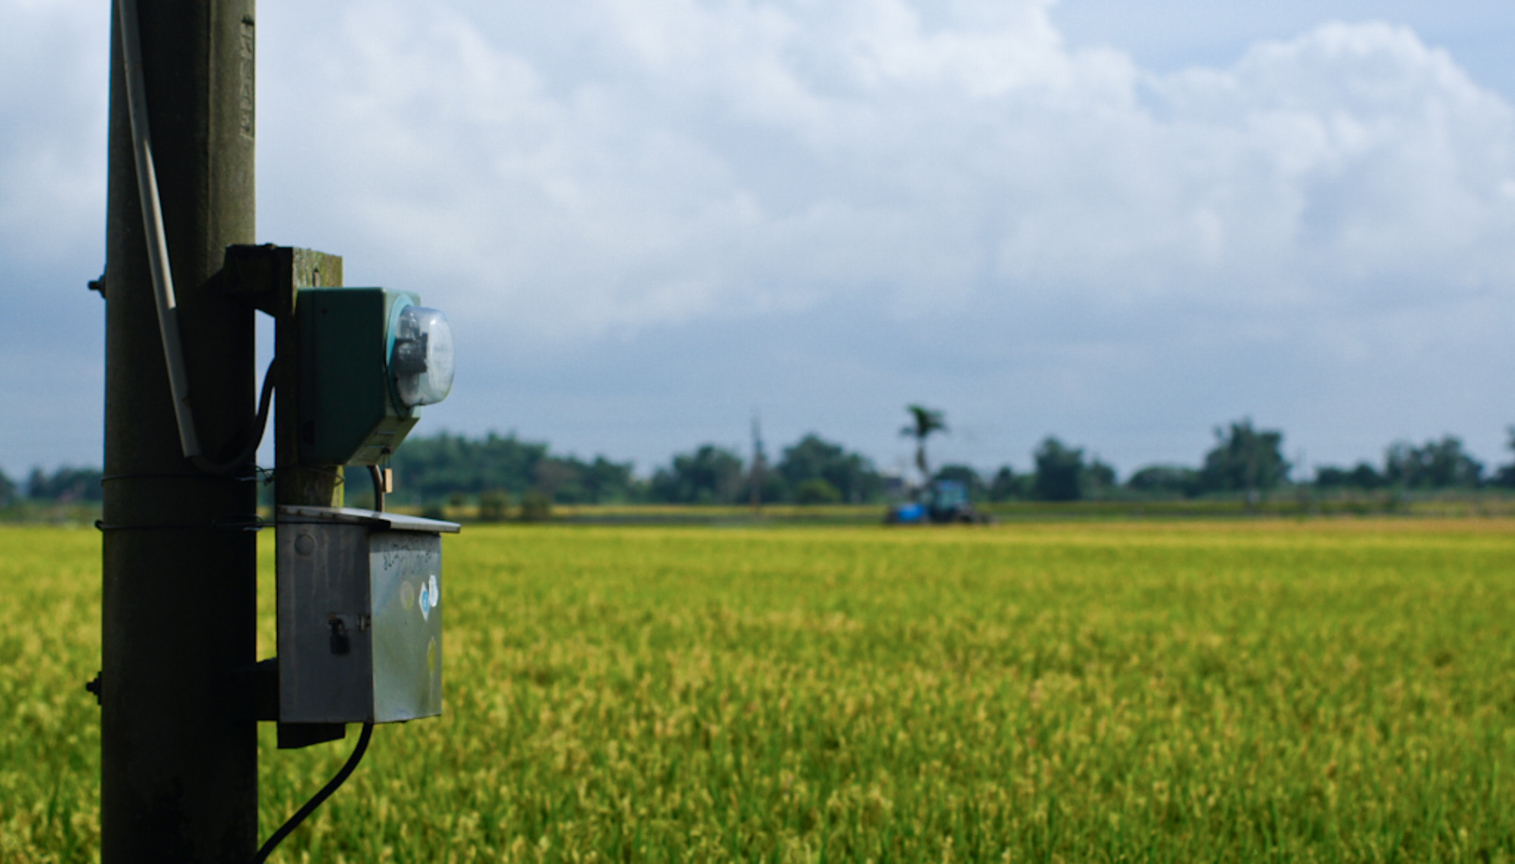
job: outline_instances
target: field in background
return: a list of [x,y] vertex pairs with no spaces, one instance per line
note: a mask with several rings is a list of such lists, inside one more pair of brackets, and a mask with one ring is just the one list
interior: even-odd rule
[[[650,860],[1497,861],[1515,857],[1515,521],[1487,519],[1061,523],[953,529],[473,526],[446,544],[446,718],[378,729],[365,765],[274,857],[286,861]],[[0,528],[0,705],[0,861],[91,860],[97,842],[98,709],[81,685],[99,667],[98,535],[90,529]],[[350,742],[279,753],[264,730],[262,817],[266,835],[345,759]],[[262,656],[272,653],[272,562],[264,536]]]
[[[1316,494],[1304,486],[1300,490],[1276,492],[1251,505],[1239,495],[1180,498],[1114,498],[1061,502],[1023,500],[977,503],[976,508],[999,522],[1200,520],[1352,518],[1415,518],[1420,519],[1515,518],[1515,495],[1502,489],[1419,492],[1387,491]],[[586,525],[881,525],[887,510],[886,504],[765,505],[757,512],[749,505],[634,504],[552,505],[546,521]],[[100,503],[21,501],[0,509],[0,524],[85,525],[101,517]],[[392,510],[468,523],[480,521],[481,511],[476,501],[459,504],[434,503],[424,506],[391,502]],[[361,484],[348,490],[347,505],[366,508],[372,505],[371,494]],[[515,501],[502,521],[521,521],[521,507]],[[272,519],[272,508],[266,504],[258,509],[264,520]]]
[[[1144,499],[1118,498],[1070,502],[1014,501],[975,504],[976,508],[999,522],[1203,520],[1389,518],[1443,519],[1484,518],[1515,518],[1515,497],[1500,489],[1435,493],[1355,493],[1324,495],[1276,493],[1251,506],[1240,496],[1187,499]],[[888,507],[884,504],[766,505],[758,511],[746,505],[610,504],[606,505],[553,505],[549,521],[586,525],[679,525],[760,526],[797,524],[812,525],[881,525]],[[480,510],[474,503],[458,505],[398,506],[401,511],[464,522],[478,521]],[[351,493],[351,506],[367,507],[372,499],[360,488]],[[519,518],[519,508],[510,509],[509,519]]]

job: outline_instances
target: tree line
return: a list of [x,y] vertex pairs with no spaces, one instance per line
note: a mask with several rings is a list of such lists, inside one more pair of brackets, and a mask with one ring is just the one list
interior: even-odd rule
[[[394,457],[399,497],[412,503],[477,500],[484,495],[506,495],[520,502],[531,496],[556,504],[652,503],[686,504],[795,503],[880,503],[910,494],[912,484],[902,477],[879,469],[870,458],[811,432],[782,449],[772,463],[759,445],[749,458],[731,448],[707,443],[676,455],[649,476],[636,476],[632,463],[553,454],[547,445],[494,434],[478,439],[446,434],[410,440]],[[931,432],[946,430],[938,412],[932,412],[901,432],[917,439],[916,464],[934,480],[962,482],[974,500],[988,502],[1198,498],[1208,496],[1263,496],[1282,487],[1309,487],[1325,493],[1391,489],[1412,492],[1515,487],[1515,461],[1491,471],[1465,451],[1459,438],[1450,435],[1418,445],[1399,441],[1387,446],[1382,463],[1318,467],[1310,484],[1292,482],[1293,465],[1284,458],[1284,433],[1256,427],[1247,417],[1215,428],[1215,440],[1196,465],[1156,464],[1140,467],[1122,480],[1114,468],[1081,448],[1049,435],[1035,449],[1025,472],[1006,464],[986,473],[965,464],[947,464],[933,470],[926,463],[925,442]],[[1510,428],[1510,448],[1515,451],[1515,427]]]
[[94,503],[103,499],[102,473],[99,469],[64,466],[49,474],[35,467],[24,482],[17,483],[0,471],[0,508],[8,507],[25,500],[53,503]]
[[647,477],[636,476],[631,462],[617,462],[600,455],[588,460],[552,452],[547,444],[492,433],[478,439],[444,433],[410,440],[393,457],[397,501],[414,504],[482,502],[497,507],[502,497],[520,502],[536,498],[563,505],[631,503],[724,504],[751,500],[755,483],[764,502],[880,501],[888,491],[889,480],[865,457],[811,434],[786,449],[777,463],[756,472],[737,452],[709,443],[675,456]]
[[[445,433],[410,438],[392,460],[397,480],[394,501],[413,505],[474,503],[488,507],[631,503],[705,504],[772,503],[879,503],[910,494],[909,480],[879,469],[871,459],[812,432],[783,448],[771,464],[759,446],[751,459],[720,445],[704,444],[676,455],[649,476],[637,476],[631,463],[553,453],[548,444],[493,433],[477,438]],[[1291,482],[1292,465],[1283,457],[1283,432],[1256,428],[1249,418],[1216,427],[1214,444],[1195,465],[1157,464],[1143,466],[1121,480],[1111,465],[1050,435],[1035,448],[1025,472],[1006,464],[986,473],[965,464],[946,464],[932,471],[925,460],[926,437],[945,428],[938,411],[902,431],[917,439],[916,465],[934,480],[960,482],[976,501],[1195,498],[1222,495],[1262,496],[1285,486],[1307,486],[1323,493],[1386,490],[1413,492],[1499,488],[1515,490],[1515,462],[1490,469],[1466,452],[1460,439],[1450,435],[1418,445],[1398,441],[1386,447],[1381,463],[1362,461],[1350,466],[1320,466],[1309,484]],[[13,482],[0,471],[0,508],[25,500],[52,502],[97,502],[102,498],[100,470],[65,466],[50,473],[35,468],[24,482]],[[1510,448],[1515,451],[1515,427],[1510,427]],[[367,489],[366,482],[353,487],[359,496]]]

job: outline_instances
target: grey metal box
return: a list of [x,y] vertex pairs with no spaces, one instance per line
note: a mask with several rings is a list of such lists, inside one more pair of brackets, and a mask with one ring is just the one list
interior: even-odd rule
[[277,554],[279,719],[286,723],[396,722],[438,715],[442,712],[442,613],[441,534],[460,531],[455,523],[353,508],[279,507],[276,536]]

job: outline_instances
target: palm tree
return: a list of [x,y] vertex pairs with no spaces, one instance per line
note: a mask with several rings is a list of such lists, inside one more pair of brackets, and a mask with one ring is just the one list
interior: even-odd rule
[[912,423],[903,427],[900,434],[904,437],[913,437],[917,443],[916,463],[922,474],[924,483],[929,483],[932,475],[929,470],[925,449],[926,440],[932,433],[948,431],[942,411],[929,409],[919,404],[907,405],[907,410],[912,416]]

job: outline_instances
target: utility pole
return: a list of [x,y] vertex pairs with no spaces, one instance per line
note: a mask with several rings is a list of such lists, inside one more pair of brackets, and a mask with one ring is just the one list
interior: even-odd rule
[[[107,300],[103,550],[103,667],[97,690],[102,706],[102,859],[106,862],[248,862],[257,847],[257,741],[254,717],[235,707],[233,675],[255,661],[256,546],[249,524],[255,516],[255,483],[247,476],[207,474],[193,467],[180,448],[149,268],[124,78],[121,19],[112,3],[107,258],[104,292]],[[254,413],[254,311],[220,289],[225,247],[254,242],[254,6],[252,0],[158,0],[141,4],[139,16],[145,92],[193,410],[207,458],[223,458],[243,445]]]
[[750,491],[751,505],[755,516],[761,516],[762,498],[762,488],[765,481],[766,461],[758,416],[754,414],[752,425],[753,455],[751,464]]

